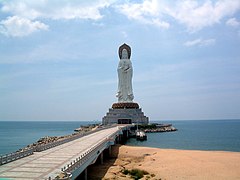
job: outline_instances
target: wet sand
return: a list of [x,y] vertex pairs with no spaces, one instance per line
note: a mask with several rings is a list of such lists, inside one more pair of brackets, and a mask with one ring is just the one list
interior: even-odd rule
[[128,146],[122,145],[124,146],[115,146],[113,149],[112,158],[105,160],[104,165],[97,165],[89,169],[89,179],[132,179],[127,174],[127,176],[120,172],[124,169],[131,169],[136,168],[148,171],[150,175],[145,175],[143,179],[162,179],[170,180],[174,179],[207,180],[234,180],[240,179],[240,152],[211,151],[180,150],[167,149],[163,149],[143,147],[138,147]]

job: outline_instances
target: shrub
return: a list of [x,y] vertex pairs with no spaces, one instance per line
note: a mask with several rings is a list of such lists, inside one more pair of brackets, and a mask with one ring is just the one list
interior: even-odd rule
[[126,175],[129,174],[129,170],[125,169],[121,171],[123,172],[122,173]]
[[136,180],[140,179],[145,175],[149,174],[147,171],[138,169],[134,169],[130,170],[124,169],[122,172],[123,174],[128,175],[128,174],[131,175],[132,178]]

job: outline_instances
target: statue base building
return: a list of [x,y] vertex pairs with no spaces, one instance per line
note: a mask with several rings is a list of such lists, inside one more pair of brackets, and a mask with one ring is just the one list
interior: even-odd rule
[[104,125],[109,124],[133,124],[131,123],[140,124],[148,124],[149,122],[149,118],[145,116],[138,104],[133,102],[117,102],[119,103],[114,103],[112,106],[112,108],[110,108],[108,113],[102,118],[102,122]]

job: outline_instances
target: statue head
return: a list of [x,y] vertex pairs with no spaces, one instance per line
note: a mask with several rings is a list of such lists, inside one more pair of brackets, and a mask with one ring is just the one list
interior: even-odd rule
[[122,51],[122,55],[121,59],[128,59],[128,53],[126,49],[123,49]]
[[[118,58],[123,59],[123,52],[126,53],[124,56],[127,55],[127,58],[125,56],[124,59],[129,59],[130,59],[131,53],[131,49],[129,45],[128,47],[128,45],[124,43],[124,44],[119,47],[119,52],[118,50],[119,56],[120,57]],[[122,50],[126,49],[125,50],[125,51]]]

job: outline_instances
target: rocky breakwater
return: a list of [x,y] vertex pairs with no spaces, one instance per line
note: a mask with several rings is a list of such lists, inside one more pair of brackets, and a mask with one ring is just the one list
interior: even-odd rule
[[79,128],[76,130],[74,131],[77,131],[73,133],[68,135],[60,136],[48,136],[42,137],[37,141],[31,144],[30,144],[23,148],[16,151],[17,152],[21,152],[31,149],[35,149],[37,146],[44,145],[55,142],[64,140],[78,135],[81,134],[94,130],[95,130],[100,127],[99,126],[95,124],[93,125],[83,126]]
[[148,125],[141,125],[139,128],[143,130],[146,133],[151,133],[166,132],[170,132],[177,131],[177,129],[176,128],[171,125],[173,124],[150,124]]
[[37,141],[33,143],[28,145],[22,149],[20,149],[16,152],[20,152],[30,149],[38,147],[36,146],[44,145],[46,144],[55,142],[63,140],[69,138],[78,134],[79,133],[73,133],[73,134],[62,136],[48,136],[42,137]]

